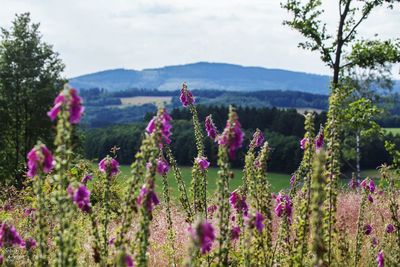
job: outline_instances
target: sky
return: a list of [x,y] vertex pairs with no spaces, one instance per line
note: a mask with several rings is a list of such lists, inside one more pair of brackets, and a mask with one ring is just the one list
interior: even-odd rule
[[[303,50],[297,47],[297,43],[304,40],[301,35],[282,24],[283,20],[290,18],[289,14],[281,8],[278,0],[122,0],[0,0],[0,27],[9,28],[16,13],[30,12],[33,21],[41,24],[40,29],[44,40],[52,45],[66,65],[64,75],[68,78],[107,69],[124,68],[137,70],[205,61],[229,63],[270,68],[276,68],[322,74],[331,74],[330,70],[320,62],[318,53]],[[400,37],[400,4],[392,10],[378,8],[360,28],[359,32],[362,36],[371,37],[377,32],[381,38]],[[338,17],[337,0],[322,0],[325,12],[323,16],[330,30],[334,32]],[[399,71],[400,65],[394,67],[395,78],[400,79]]]

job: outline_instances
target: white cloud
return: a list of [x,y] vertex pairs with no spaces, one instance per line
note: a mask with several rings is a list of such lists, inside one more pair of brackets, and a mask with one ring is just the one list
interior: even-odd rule
[[[119,67],[139,69],[200,61],[223,62],[272,68],[280,68],[318,73],[331,73],[320,61],[319,55],[297,48],[297,43],[302,40],[301,36],[281,23],[289,15],[281,8],[278,0],[206,0],[200,1],[178,0],[171,1],[153,0],[117,0],[113,1],[103,0],[44,0],[40,1],[26,0],[1,0],[0,26],[8,27],[15,13],[31,12],[33,20],[41,23],[41,30],[46,41],[54,45],[54,49],[59,52],[67,67],[64,75],[69,77],[106,69]],[[400,37],[400,28],[398,24],[400,16],[400,10],[398,5],[393,11],[378,9],[360,29],[360,33],[368,37],[379,31],[381,37]],[[324,4],[328,27],[335,28],[338,12],[333,0],[324,0]]]

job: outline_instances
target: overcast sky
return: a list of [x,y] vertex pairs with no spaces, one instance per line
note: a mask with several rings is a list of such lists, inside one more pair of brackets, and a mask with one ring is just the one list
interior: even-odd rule
[[[297,48],[297,43],[302,40],[301,36],[281,23],[288,15],[280,6],[279,0],[203,0],[199,1],[185,0],[55,0],[0,0],[0,26],[7,28],[16,13],[30,12],[34,22],[41,22],[41,31],[45,41],[54,45],[54,50],[60,53],[62,59],[66,65],[65,76],[72,77],[97,71],[115,68],[141,69],[197,62],[202,61],[231,63],[249,66],[260,66],[270,68],[278,68],[324,74],[330,74],[329,70],[320,62],[318,54]],[[377,33],[382,37],[400,37],[400,4],[394,10],[376,9],[368,20],[360,29],[360,33],[367,37]],[[337,0],[323,0],[325,9],[324,16],[329,27],[334,28],[338,15]],[[396,78],[400,78],[399,66],[395,66]]]

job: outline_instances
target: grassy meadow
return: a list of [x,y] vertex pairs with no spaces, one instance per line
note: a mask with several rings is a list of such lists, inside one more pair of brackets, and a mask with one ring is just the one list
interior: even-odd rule
[[394,135],[400,135],[400,128],[384,128],[384,130],[393,134]]

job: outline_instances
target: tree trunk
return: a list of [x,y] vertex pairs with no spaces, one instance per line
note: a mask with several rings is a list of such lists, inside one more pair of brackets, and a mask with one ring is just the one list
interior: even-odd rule
[[356,160],[357,176],[357,180],[360,180],[361,176],[360,163],[360,133],[361,132],[357,131],[356,136]]

